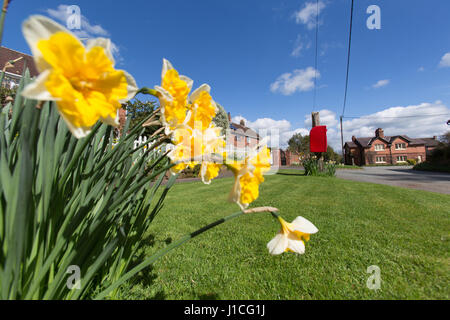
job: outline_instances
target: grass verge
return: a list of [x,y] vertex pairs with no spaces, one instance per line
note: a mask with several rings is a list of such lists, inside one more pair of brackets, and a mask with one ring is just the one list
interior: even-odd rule
[[[319,233],[312,236],[304,255],[285,254],[278,256],[269,255],[266,246],[279,229],[277,222],[268,214],[248,215],[217,227],[198,237],[159,260],[151,269],[146,270],[123,287],[122,298],[127,299],[449,299],[450,246],[449,242],[450,220],[450,195],[323,177],[308,177],[295,170],[287,170],[266,178],[266,182],[261,187],[260,197],[251,207],[267,205],[279,208],[282,215],[289,221],[300,215],[312,221],[319,229]],[[234,180],[226,178],[213,181],[209,187],[198,182],[176,184],[169,193],[164,208],[154,221],[141,253],[147,255],[188,233],[235,211],[238,207],[225,201]],[[381,290],[369,290],[366,285],[368,277],[367,268],[376,264],[381,270]]]

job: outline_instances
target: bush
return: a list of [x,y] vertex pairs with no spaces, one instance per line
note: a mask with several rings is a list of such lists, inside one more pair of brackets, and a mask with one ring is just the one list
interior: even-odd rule
[[450,163],[448,164],[440,164],[428,162],[421,162],[423,163],[416,164],[413,168],[414,170],[423,171],[442,172],[446,172],[450,173]]
[[407,163],[410,165],[416,165],[417,164],[417,160],[413,159],[407,159]]

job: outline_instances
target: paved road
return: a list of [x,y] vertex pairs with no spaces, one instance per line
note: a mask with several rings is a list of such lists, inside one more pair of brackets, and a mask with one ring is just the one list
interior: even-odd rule
[[450,194],[450,174],[446,173],[438,173],[412,170],[410,166],[394,166],[390,167],[381,166],[379,167],[363,167],[363,169],[357,170],[348,170],[350,169],[337,170],[337,177],[344,179],[390,185],[423,190],[447,194]]

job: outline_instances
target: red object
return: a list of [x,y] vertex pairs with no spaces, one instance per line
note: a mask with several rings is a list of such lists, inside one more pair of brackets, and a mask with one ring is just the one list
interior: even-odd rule
[[326,133],[327,131],[326,126],[317,126],[313,128],[312,128],[310,132],[310,152],[326,152],[327,150],[327,137]]

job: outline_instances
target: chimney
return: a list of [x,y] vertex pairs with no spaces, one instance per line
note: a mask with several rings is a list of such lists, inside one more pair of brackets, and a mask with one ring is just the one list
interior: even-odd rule
[[384,138],[384,132],[382,128],[378,128],[377,130],[376,128],[375,135],[377,137]]
[[228,119],[230,123],[231,121],[231,115],[229,111],[228,113]]
[[352,136],[352,141],[355,142],[356,141],[356,137],[354,136]]
[[240,125],[245,127],[245,122],[242,118],[240,121]]

